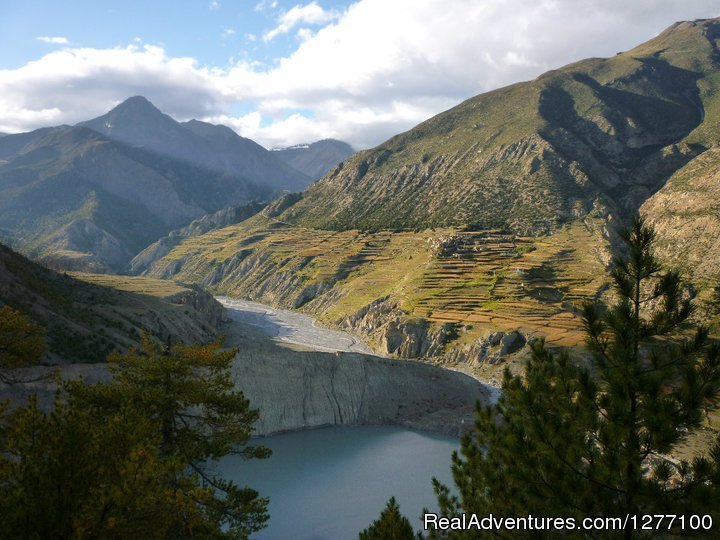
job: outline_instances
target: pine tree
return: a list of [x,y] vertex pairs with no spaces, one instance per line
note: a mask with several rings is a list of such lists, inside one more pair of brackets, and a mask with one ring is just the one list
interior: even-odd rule
[[[651,251],[655,233],[638,217],[629,231],[620,234],[627,249],[613,259],[612,275],[617,301],[610,309],[597,304],[586,304],[583,313],[591,362],[572,361],[567,352],[548,349],[542,340],[532,343],[532,354],[522,377],[504,373],[502,397],[493,407],[478,407],[476,430],[462,441],[461,452],[453,456],[453,474],[457,492],[433,481],[442,513],[448,517],[468,513],[499,516],[558,516],[575,518],[578,524],[585,517],[618,517],[654,514],[709,514],[720,524],[716,498],[720,492],[720,440],[706,457],[696,457],[691,463],[670,461],[667,457],[688,432],[701,426],[705,403],[717,400],[720,387],[720,347],[710,339],[706,327],[689,328],[692,303],[684,297],[678,273],[664,272]],[[559,532],[501,532],[500,537],[556,538]],[[657,537],[658,532],[635,530],[630,525],[614,535],[625,538]],[[436,537],[469,538],[484,537],[482,532],[435,533]],[[598,532],[564,532],[564,537],[597,537]],[[698,535],[712,537],[710,532],[699,530]],[[603,532],[602,537],[613,537],[613,533]],[[680,532],[677,520],[673,532]]]
[[359,540],[413,540],[416,538],[409,520],[401,514],[398,503],[394,497],[390,497],[385,509],[381,513],[379,519],[373,522],[371,526],[360,533]]
[[37,364],[47,349],[45,333],[44,329],[32,321],[29,317],[7,305],[0,307],[0,382],[11,384],[19,381],[12,375],[12,370]]
[[112,382],[87,386],[83,381],[67,382],[51,413],[42,412],[33,399],[28,407],[0,414],[0,538],[246,538],[267,522],[267,501],[251,488],[240,487],[211,473],[210,464],[227,454],[238,454],[250,459],[269,456],[269,450],[247,444],[257,415],[242,394],[234,390],[229,366],[237,351],[218,352],[218,342],[207,346],[179,346],[166,353],[146,339],[141,350],[111,355]]

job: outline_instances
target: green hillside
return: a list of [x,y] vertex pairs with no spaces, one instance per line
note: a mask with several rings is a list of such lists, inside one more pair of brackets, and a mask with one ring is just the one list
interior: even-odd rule
[[164,343],[169,336],[173,342],[206,342],[216,337],[224,315],[224,309],[208,295],[200,290],[148,278],[82,274],[59,274],[41,266],[0,244],[0,306],[7,305],[24,313],[46,329],[48,334],[49,355],[45,360],[53,363],[70,361],[81,362],[95,362],[104,360],[109,352],[116,349],[125,350],[130,346],[139,345],[142,333],[147,332],[155,339]]
[[588,59],[548,73],[531,82],[517,84],[474,97],[369,151],[358,153],[309,189],[303,199],[280,218],[290,223],[326,229],[378,229],[491,224],[522,232],[540,231],[594,212],[621,218],[639,207],[676,170],[717,142],[717,131],[706,126],[716,121],[717,59],[716,40],[719,24],[715,21],[677,24],[650,42],[609,59]]
[[720,274],[717,259],[718,217],[716,204],[720,110],[720,55],[717,48],[719,20],[678,23],[645,44],[611,58],[585,60],[545,74],[533,81],[520,83],[472,98],[371,150],[355,154],[299,196],[282,198],[246,222],[186,240],[149,266],[148,274],[200,282],[215,290],[314,313],[329,324],[346,327],[368,339],[382,352],[404,356],[425,356],[446,362],[462,361],[484,369],[521,333],[524,337],[545,336],[551,343],[574,345],[582,343],[582,328],[576,313],[581,301],[605,294],[609,244],[619,228],[640,209],[657,228],[665,261],[682,265],[702,301],[710,300]]

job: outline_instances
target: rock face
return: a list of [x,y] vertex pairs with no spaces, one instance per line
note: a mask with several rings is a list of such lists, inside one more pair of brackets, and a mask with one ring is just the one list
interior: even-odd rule
[[346,329],[377,341],[381,344],[381,352],[403,358],[437,357],[442,354],[444,345],[450,341],[454,335],[454,325],[446,324],[434,328],[423,318],[407,319],[407,312],[401,309],[388,297],[382,297],[345,319],[342,326]]
[[432,358],[447,363],[455,362],[476,366],[486,361],[494,364],[499,363],[508,355],[516,353],[526,345],[527,337],[518,331],[496,331],[474,341],[469,345],[446,350],[445,346],[458,337],[459,328],[457,324],[447,323],[433,326],[423,318],[407,319],[407,313],[401,309],[388,297],[383,297],[371,303],[343,321],[343,327],[352,332],[380,343],[382,353],[397,356],[401,358]]
[[467,346],[450,350],[444,357],[444,361],[450,363],[456,362],[468,364],[474,366],[487,362],[491,364],[496,364],[501,363],[506,356],[520,351],[527,344],[527,338],[520,331],[512,331],[508,332],[498,331],[476,340]]
[[[297,350],[276,344],[266,337],[258,337],[258,330],[233,322],[231,327],[226,327],[239,351],[233,366],[233,375],[237,389],[244,393],[253,408],[260,409],[260,418],[255,427],[255,435],[264,436],[285,431],[337,425],[374,425],[393,424],[455,436],[472,429],[476,401],[486,404],[495,399],[498,391],[463,374],[421,363],[387,359],[356,353],[327,353]],[[29,394],[37,394],[40,406],[45,410],[51,409],[57,385],[51,379],[38,382],[8,386],[0,383],[0,399],[9,398],[14,405],[23,404]],[[73,364],[61,367],[62,378],[82,377],[91,383],[108,381],[107,364]],[[48,371],[47,366],[28,369],[28,380]]]
[[260,410],[260,419],[256,426],[256,435],[264,435],[291,430],[334,425],[395,424],[457,436],[465,429],[471,428],[475,401],[487,403],[493,398],[494,390],[463,374],[420,363],[387,359],[354,353],[295,352],[278,350],[273,355],[262,355],[254,351],[242,351],[236,360],[234,371],[237,386],[249,399],[252,405]]

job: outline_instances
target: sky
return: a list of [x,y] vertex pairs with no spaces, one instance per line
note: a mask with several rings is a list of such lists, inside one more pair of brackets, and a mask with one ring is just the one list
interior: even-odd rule
[[537,77],[545,71],[588,57],[608,57],[648,40],[676,21],[720,16],[718,0],[304,0],[296,1],[274,0],[65,0],[0,0],[0,132],[14,133],[51,125],[72,124],[100,115],[132,95],[144,95],[160,109],[180,121],[193,118],[223,124],[269,148],[332,138],[347,141],[357,149],[369,148],[470,97],[495,88]]

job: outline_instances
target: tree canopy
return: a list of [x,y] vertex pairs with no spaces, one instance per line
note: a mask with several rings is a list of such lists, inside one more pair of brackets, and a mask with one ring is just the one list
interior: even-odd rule
[[45,333],[44,329],[35,323],[26,315],[4,304],[0,309],[0,382],[11,384],[17,381],[11,374],[12,370],[37,364],[45,353],[47,349]]
[[44,413],[33,398],[27,407],[0,413],[0,516],[0,538],[247,538],[249,534],[262,528],[267,520],[267,500],[250,488],[240,486],[211,474],[211,462],[232,453],[249,458],[268,457],[268,449],[247,444],[257,415],[243,395],[233,389],[229,364],[237,351],[220,352],[218,343],[205,346],[177,346],[167,354],[146,339],[141,349],[110,357],[112,376],[110,383],[89,385],[80,380],[65,383],[52,411]]
[[381,513],[379,519],[375,520],[372,525],[359,534],[359,540],[413,540],[417,538],[408,519],[401,514],[399,506],[395,498],[391,496],[385,508]]

